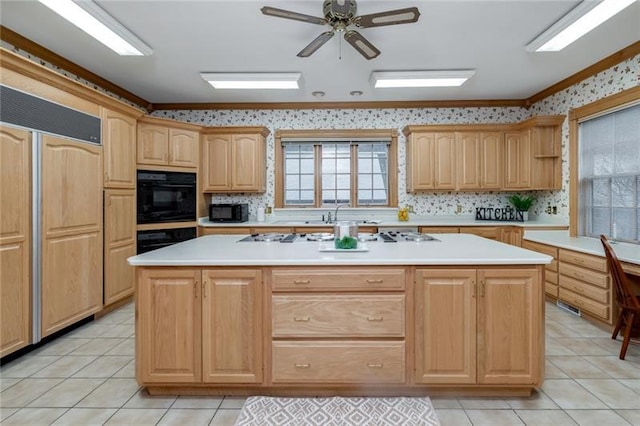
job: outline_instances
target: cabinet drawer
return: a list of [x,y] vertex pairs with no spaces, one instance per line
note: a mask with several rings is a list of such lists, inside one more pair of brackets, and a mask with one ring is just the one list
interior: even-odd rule
[[460,233],[471,234],[479,236],[490,239],[495,239],[495,240],[499,239],[500,229],[497,227],[492,227],[487,226],[487,227],[460,227]]
[[362,295],[340,296],[304,295],[275,295],[272,299],[272,324],[274,337],[307,337],[311,336],[334,337],[356,336],[397,337],[404,337],[405,295]]
[[559,290],[559,296],[560,300],[565,301],[569,304],[574,306],[586,312],[609,322],[610,316],[609,305],[602,305],[602,304],[572,292],[564,288],[560,287]]
[[546,270],[549,271],[557,272],[558,270],[558,262],[557,258],[554,258],[551,262],[551,263],[545,266]]
[[555,298],[559,297],[558,296],[558,285],[553,284],[547,281],[545,283],[545,293]]
[[545,271],[545,279],[546,281],[556,285],[558,285],[558,274],[557,272]]
[[573,292],[592,299],[601,303],[608,304],[609,302],[609,290],[599,288],[575,279],[565,276],[560,276],[560,286]]
[[357,383],[405,383],[405,346],[404,342],[288,342],[275,341],[272,347],[272,383],[302,383],[306,382],[321,383],[342,383],[346,384]]
[[605,258],[567,250],[559,249],[559,259],[563,262],[569,263],[602,272],[607,273],[608,271],[606,260]]
[[534,242],[530,241],[523,241],[522,247],[527,249],[548,255],[554,257],[554,259],[558,259],[558,248],[539,243]]
[[273,270],[271,276],[273,291],[312,291],[328,290],[333,291],[374,290],[405,290],[405,269],[358,269],[351,268],[342,270],[338,269],[334,270],[292,269]]
[[572,278],[598,286],[605,289],[609,288],[609,278],[608,274],[602,273],[587,269],[567,263],[561,262],[560,267],[560,274]]
[[446,227],[420,227],[419,230],[420,233],[432,234],[439,233],[459,233],[459,228],[457,227],[448,227],[444,226]]

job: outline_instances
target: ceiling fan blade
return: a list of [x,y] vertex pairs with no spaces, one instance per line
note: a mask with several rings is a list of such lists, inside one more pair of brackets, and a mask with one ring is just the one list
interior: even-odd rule
[[376,58],[381,52],[372,44],[358,32],[353,30],[345,32],[344,37],[346,41],[350,44],[360,53],[368,60]]
[[316,51],[321,47],[334,36],[334,31],[328,31],[321,34],[317,37],[297,54],[298,57],[308,57]]
[[353,23],[360,28],[367,28],[416,22],[421,14],[415,6],[410,8],[401,9],[359,16],[353,19]]
[[309,15],[266,6],[261,8],[262,13],[266,15],[271,16],[289,19],[310,23],[314,24],[323,25],[327,23],[325,19]]

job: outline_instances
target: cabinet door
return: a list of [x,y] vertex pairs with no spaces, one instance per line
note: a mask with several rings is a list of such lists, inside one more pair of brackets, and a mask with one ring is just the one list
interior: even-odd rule
[[104,108],[102,110],[102,131],[104,170],[104,186],[110,188],[122,188],[135,189],[136,183],[136,119]]
[[170,267],[172,268],[141,268],[138,273],[138,285],[136,295],[136,311],[138,318],[136,325],[136,376],[139,383],[193,383],[201,381],[201,320],[200,271],[195,269]]
[[232,138],[231,162],[232,190],[246,192],[257,192],[264,191],[265,158],[263,154],[264,150],[264,138],[257,134],[247,134],[245,135],[233,135]]
[[506,226],[501,228],[501,236],[499,240],[502,242],[516,246],[520,247],[522,244],[523,229],[519,227],[514,227]]
[[229,190],[231,189],[230,163],[231,159],[231,135],[223,135],[213,134],[204,136],[203,145],[203,164],[202,171],[204,176],[203,183],[203,191],[208,192],[217,192]]
[[478,271],[479,290],[478,307],[478,383],[487,384],[541,384],[542,364],[544,360],[543,308],[544,298],[539,269],[525,269],[515,270],[494,269]]
[[434,179],[434,171],[435,137],[435,133],[414,133],[409,136],[407,147],[407,191],[411,192],[430,189],[434,189],[435,184]]
[[72,141],[58,137],[43,135],[42,140],[42,323],[42,336],[47,336],[100,310],[102,306],[103,273],[102,206],[102,147],[90,144]]
[[199,136],[198,132],[179,129],[169,129],[169,158],[168,162],[170,166],[196,168],[198,163],[198,148]]
[[127,263],[127,258],[136,254],[136,196],[135,191],[127,190],[105,190],[104,245],[104,305],[110,304],[133,294],[135,281],[135,268]]
[[451,132],[447,133],[436,133],[435,138],[436,164],[435,162],[435,189],[455,189],[456,182],[455,163],[455,133]]
[[169,134],[168,128],[162,126],[140,123],[138,127],[137,154],[137,163],[145,165],[168,165]]
[[480,135],[475,132],[462,132],[456,133],[457,153],[457,189],[477,189],[481,188],[481,146]]
[[531,157],[530,134],[529,130],[519,132],[511,132],[505,134],[505,168],[506,172],[505,179],[505,187],[512,189],[526,189],[531,187]]
[[475,270],[417,269],[416,274],[416,316],[415,320],[416,348],[415,382],[420,383],[476,383],[476,274]]
[[480,134],[480,159],[481,167],[480,186],[484,189],[503,189],[503,132],[485,132]]
[[262,383],[262,270],[243,269],[245,270],[203,270],[203,314],[202,347],[204,356],[203,363],[203,382],[208,383]]
[[31,137],[29,131],[0,126],[0,203],[2,210],[0,217],[0,357],[7,355],[29,344],[31,319],[30,298],[30,283],[31,216],[30,212],[31,152]]

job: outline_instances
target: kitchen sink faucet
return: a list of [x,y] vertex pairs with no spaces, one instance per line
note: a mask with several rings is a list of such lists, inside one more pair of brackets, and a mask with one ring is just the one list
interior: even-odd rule
[[349,204],[341,204],[336,207],[334,215],[334,221],[337,222],[338,220],[338,212],[341,207],[345,206],[349,206]]

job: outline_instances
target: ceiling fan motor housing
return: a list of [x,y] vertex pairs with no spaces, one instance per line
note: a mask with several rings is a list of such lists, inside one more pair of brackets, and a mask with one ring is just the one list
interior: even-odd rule
[[330,25],[341,23],[348,26],[350,20],[356,16],[356,0],[325,0],[323,4],[323,15]]

